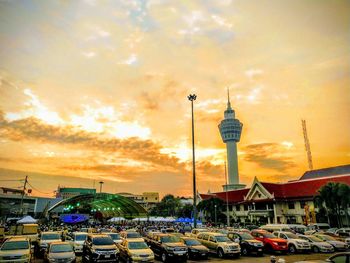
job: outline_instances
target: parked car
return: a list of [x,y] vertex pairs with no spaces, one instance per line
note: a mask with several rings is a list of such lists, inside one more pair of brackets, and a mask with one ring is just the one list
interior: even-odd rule
[[308,241],[304,240],[300,238],[296,235],[290,232],[286,232],[278,231],[277,232],[273,232],[273,233],[276,237],[281,238],[287,240],[288,248],[289,253],[293,254],[297,252],[309,252],[311,251],[311,247]]
[[132,240],[125,239],[120,243],[117,245],[119,249],[120,253],[120,258],[124,260],[124,261],[128,263],[131,262],[154,262],[154,254],[142,238],[138,238],[140,239],[130,239]]
[[49,231],[47,232],[42,232],[39,239],[38,244],[39,251],[38,252],[38,256],[43,256],[50,243],[55,242],[62,241],[60,233],[56,232]]
[[273,233],[271,232],[280,231],[289,232],[293,232],[291,228],[286,224],[268,224],[266,225],[260,226],[259,229],[260,229]]
[[105,235],[101,234],[89,234],[83,246],[83,250],[82,261],[91,263],[92,262],[118,262],[119,258],[119,250],[114,243],[110,236]]
[[259,256],[263,256],[263,249],[264,245],[263,242],[256,240],[250,233],[242,232],[229,232],[227,235],[229,239],[239,244],[241,248],[241,254],[245,256],[251,254],[255,254]]
[[311,260],[303,261],[293,262],[296,263],[350,263],[350,253],[348,252],[344,252],[342,253],[338,253],[334,255],[325,260]]
[[182,261],[186,261],[187,259],[188,253],[186,245],[184,245],[181,241],[179,237],[168,234],[166,234],[160,233],[162,234],[157,234],[152,238],[154,239],[150,239],[148,244],[151,249],[155,255],[161,258],[162,262],[165,262],[171,259],[173,259],[177,261],[177,262]]
[[208,229],[204,228],[196,228],[192,229],[190,233],[185,233],[186,236],[194,237],[196,238],[199,233],[204,232],[208,232]]
[[68,263],[74,263],[76,262],[76,258],[72,245],[68,242],[59,241],[57,242],[51,242],[48,247],[45,253],[44,258],[45,261],[51,263],[63,262]]
[[86,232],[73,232],[72,237],[73,235],[72,239],[71,243],[72,243],[74,251],[77,254],[81,254],[83,251],[83,245],[88,235]]
[[208,248],[210,252],[214,253],[220,258],[222,258],[226,256],[233,256],[237,258],[240,256],[241,249],[238,243],[231,241],[226,235],[214,232],[203,232],[199,234],[198,234],[197,238],[202,244]]
[[278,238],[269,232],[264,230],[257,230],[252,230],[251,234],[255,239],[263,242],[264,246],[264,251],[272,252],[272,253],[276,252],[280,252],[285,255],[288,251],[288,245],[286,240],[284,239]]
[[193,258],[204,258],[204,259],[208,258],[209,250],[209,249],[201,244],[198,240],[194,238],[188,237],[182,236],[184,237],[180,237],[180,240],[187,246],[188,252],[188,256],[190,259]]
[[102,233],[105,234],[111,237],[115,244],[119,244],[122,243],[123,240],[122,239],[120,234],[118,233],[113,232],[110,232],[106,233]]
[[298,237],[307,241],[310,243],[311,249],[314,253],[324,252],[325,253],[330,253],[334,252],[334,248],[331,244],[327,243],[316,237],[311,235],[299,235]]
[[19,237],[13,237],[9,238],[4,242],[0,248],[0,262],[17,263],[29,263],[31,260],[31,249],[30,242],[29,238],[25,237],[17,236]]
[[343,251],[347,250],[347,244],[345,242],[339,241],[330,236],[323,234],[314,234],[314,236],[315,236],[321,239],[321,240],[326,242],[330,244],[334,247],[335,251]]
[[138,238],[142,238],[139,232],[138,232],[134,230],[127,230],[129,231],[124,231],[120,232],[120,235],[122,239],[127,239]]

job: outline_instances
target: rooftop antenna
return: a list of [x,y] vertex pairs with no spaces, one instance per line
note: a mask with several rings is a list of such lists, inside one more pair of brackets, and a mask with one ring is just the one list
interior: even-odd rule
[[305,145],[305,149],[307,153],[308,164],[309,170],[313,170],[313,164],[311,152],[310,143],[308,137],[306,125],[306,121],[304,120],[302,120],[302,125],[304,140]]

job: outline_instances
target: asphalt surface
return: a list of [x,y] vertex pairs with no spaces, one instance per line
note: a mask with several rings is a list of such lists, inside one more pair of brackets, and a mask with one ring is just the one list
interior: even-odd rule
[[[226,262],[249,263],[269,263],[270,261],[270,256],[272,255],[266,254],[262,257],[250,256],[243,257],[243,256],[238,259],[234,259],[230,258],[220,259],[213,256],[212,256],[207,260],[189,260],[186,262],[191,263],[195,263],[193,262],[200,263],[204,263],[208,262],[212,263],[217,262]],[[306,254],[284,255],[276,255],[277,259],[281,258],[285,259],[286,263],[290,263],[299,261],[308,260],[324,260],[328,258],[334,254],[323,254],[319,253],[317,254]],[[43,259],[34,259],[33,263],[43,263]],[[77,257],[77,263],[81,263],[81,257]],[[162,262],[158,260],[157,260],[154,262]]]

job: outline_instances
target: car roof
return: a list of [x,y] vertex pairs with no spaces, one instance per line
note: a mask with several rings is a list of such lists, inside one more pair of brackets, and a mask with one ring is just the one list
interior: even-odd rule
[[144,242],[146,241],[142,238],[135,238],[133,239],[126,239],[128,243],[129,242]]
[[41,235],[46,234],[59,234],[59,231],[44,231],[46,232],[41,232]]
[[85,232],[73,232],[73,235],[86,235],[89,233]]
[[99,234],[91,233],[90,232],[89,237],[93,238],[104,237],[110,237],[106,234]]
[[54,245],[66,244],[71,245],[70,242],[64,241],[58,241],[50,243],[51,246]]
[[18,236],[14,237],[9,237],[9,238],[5,240],[5,242],[12,241],[28,241],[30,240],[26,237],[21,236]]

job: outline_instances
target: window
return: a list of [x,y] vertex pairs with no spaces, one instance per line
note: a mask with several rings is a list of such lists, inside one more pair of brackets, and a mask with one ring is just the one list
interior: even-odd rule
[[248,205],[244,205],[244,211],[248,211]]
[[240,205],[236,205],[236,211],[240,211]]
[[215,237],[211,236],[210,235],[209,241],[212,242],[216,242],[216,241]]
[[304,208],[306,204],[306,202],[304,201],[300,201],[300,208],[303,209],[304,209]]
[[291,210],[295,209],[295,207],[294,202],[289,202],[288,205],[288,209],[292,209]]

